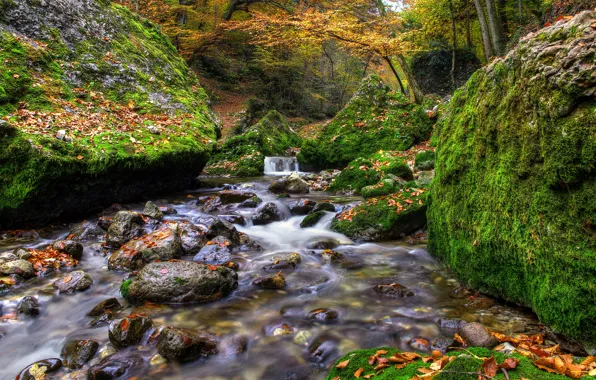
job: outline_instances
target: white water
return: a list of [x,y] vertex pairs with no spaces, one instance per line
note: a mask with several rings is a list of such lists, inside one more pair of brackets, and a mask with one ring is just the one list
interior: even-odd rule
[[264,175],[288,175],[294,172],[299,172],[299,164],[296,157],[265,157],[264,164]]

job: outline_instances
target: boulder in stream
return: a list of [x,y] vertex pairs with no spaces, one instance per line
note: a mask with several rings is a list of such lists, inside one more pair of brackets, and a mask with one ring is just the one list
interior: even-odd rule
[[254,225],[263,225],[271,223],[277,221],[282,221],[283,217],[276,203],[268,202],[262,206],[256,211],[255,215],[252,216],[252,220]]
[[53,284],[54,287],[58,289],[60,293],[73,293],[79,291],[83,291],[91,287],[93,281],[91,277],[84,271],[79,270],[71,272],[65,276],[60,279],[56,280]]
[[182,220],[177,222],[178,224],[178,234],[180,238],[184,254],[189,255],[195,254],[208,242],[208,228],[203,225],[196,225],[187,220]]
[[139,272],[138,277],[128,280],[121,286],[122,295],[130,301],[134,302],[177,303],[214,301],[222,298],[238,287],[238,275],[231,269],[221,266],[206,265],[189,262],[175,261],[173,262],[156,262],[148,264]]
[[292,215],[306,215],[310,213],[315,207],[318,203],[314,201],[307,199],[301,199],[290,203],[289,208]]
[[75,241],[85,242],[98,240],[106,234],[106,230],[101,227],[98,222],[85,221],[74,226],[69,233],[68,238]]
[[18,374],[16,378],[20,380],[35,380],[39,379],[42,374],[45,376],[41,378],[44,378],[61,368],[63,364],[61,359],[56,358],[50,358],[48,359],[40,360],[27,366]]
[[106,357],[96,364],[90,367],[87,372],[87,380],[108,380],[122,378],[131,378],[135,372],[144,369],[144,365],[145,363],[142,357],[137,354],[125,352],[127,353],[119,353]]
[[326,215],[324,211],[318,211],[310,214],[306,216],[300,224],[301,229],[302,228],[309,228],[314,226]]
[[39,302],[36,297],[30,296],[24,296],[19,302],[17,306],[17,314],[32,317],[38,316],[40,313],[40,307]]
[[284,276],[279,271],[276,275],[268,277],[262,277],[257,279],[253,281],[253,284],[264,289],[283,289],[286,285],[286,281]]
[[129,211],[119,211],[114,217],[108,229],[106,237],[106,241],[112,248],[119,248],[130,240],[138,236],[142,233],[142,228],[144,221],[142,217],[138,213]]
[[231,258],[231,250],[232,242],[228,239],[222,236],[218,236],[207,243],[197,254],[193,259],[193,261],[198,262],[209,264],[222,264],[229,261]]
[[92,340],[71,340],[66,342],[61,352],[61,354],[63,365],[71,369],[78,369],[84,366],[89,360],[93,358],[99,347],[99,343]]
[[87,315],[95,317],[103,315],[107,311],[116,311],[122,309],[122,306],[119,301],[115,298],[109,298],[98,303]]
[[153,325],[153,321],[149,318],[137,314],[127,316],[120,320],[115,321],[111,323],[108,331],[110,342],[118,349],[133,345],[139,344],[147,331],[151,329]]
[[307,194],[310,190],[308,184],[296,173],[292,173],[291,175],[283,177],[275,181],[270,185],[269,190],[270,191],[277,194],[281,193],[298,194]]
[[0,275],[8,275],[15,274],[26,278],[35,277],[35,271],[33,265],[28,261],[20,259],[12,261],[6,262],[0,265]]
[[386,296],[402,298],[414,296],[414,292],[413,292],[408,288],[398,283],[391,283],[387,284],[379,284],[374,287],[374,290],[379,294]]
[[164,216],[163,212],[162,212],[156,204],[151,201],[148,201],[145,206],[143,211],[142,214],[152,219],[157,220],[162,220]]
[[235,244],[239,243],[240,239],[240,235],[234,225],[227,221],[214,216],[201,216],[196,222],[207,227],[208,229],[207,238],[212,239],[218,236],[222,236],[227,238]]
[[53,243],[52,246],[53,249],[59,252],[65,253],[71,256],[76,260],[80,260],[82,256],[84,248],[80,242],[73,240],[61,240]]
[[218,193],[222,204],[227,204],[240,203],[247,200],[257,196],[255,193],[235,190],[224,190]]
[[159,354],[169,360],[184,362],[192,361],[204,356],[214,355],[218,352],[217,343],[213,336],[206,333],[188,329],[169,327],[165,327],[160,334],[157,343],[157,347]]

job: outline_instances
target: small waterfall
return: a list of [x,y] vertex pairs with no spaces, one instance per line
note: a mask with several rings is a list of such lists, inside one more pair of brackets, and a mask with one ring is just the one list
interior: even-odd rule
[[299,171],[299,165],[296,157],[265,157],[264,164],[264,175],[287,175]]

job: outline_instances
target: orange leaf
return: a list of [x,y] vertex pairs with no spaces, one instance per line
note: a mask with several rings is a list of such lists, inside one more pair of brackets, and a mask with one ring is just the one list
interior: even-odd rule
[[489,358],[484,361],[481,367],[483,371],[487,376],[492,378],[492,377],[496,376],[497,373],[499,368],[498,367],[496,362],[494,356]]
[[120,326],[121,331],[123,332],[127,331],[130,325],[130,324],[129,320],[125,318],[121,321]]
[[213,271],[217,270],[217,266],[211,265],[209,265],[207,266],[209,270]]
[[63,281],[64,283],[68,283],[72,280],[72,276],[68,276],[64,278]]
[[343,361],[337,364],[336,367],[338,369],[345,369],[349,364],[350,360],[347,360]]
[[394,367],[397,369],[402,369],[406,367],[408,365],[405,363],[401,363],[403,364],[396,364]]
[[362,367],[360,368],[354,373],[354,377],[359,379],[362,374],[364,369]]
[[77,158],[77,160],[82,160],[84,157],[85,156],[79,155],[75,158]]
[[518,359],[510,357],[508,359],[507,357],[503,363],[499,365],[499,368],[502,368],[508,370],[515,369],[519,363],[519,359]]

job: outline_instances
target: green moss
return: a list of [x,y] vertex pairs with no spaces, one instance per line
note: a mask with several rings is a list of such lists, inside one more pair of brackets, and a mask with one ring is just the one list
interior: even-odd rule
[[468,84],[454,95],[447,115],[437,128],[433,137],[437,156],[436,175],[431,186],[432,197],[428,214],[430,251],[444,262],[469,286],[510,301],[530,306],[542,321],[558,331],[583,341],[596,342],[596,303],[585,301],[596,299],[596,133],[596,101],[581,95],[584,87],[595,83],[587,79],[593,71],[575,73],[583,87],[566,80],[558,85],[535,73],[539,66],[561,67],[554,56],[544,57],[545,62],[535,63],[524,44],[536,44],[538,39],[524,42],[510,59],[499,63],[490,71],[481,70],[474,75]]
[[129,289],[131,282],[132,284],[132,279],[128,279],[121,284],[120,291],[122,295],[125,299],[128,299],[129,293]]
[[263,174],[265,156],[284,156],[289,148],[300,146],[300,137],[292,131],[281,114],[276,111],[271,111],[256,124],[248,128],[243,134],[231,137],[222,144],[209,162],[204,171],[207,175],[228,175],[242,177],[258,176]]
[[354,240],[363,241],[398,239],[419,229],[426,225],[426,204],[427,194],[426,189],[406,188],[394,194],[377,198],[370,198],[366,202],[340,214],[332,222],[331,229],[344,234]]
[[427,150],[429,151],[422,151],[417,154],[415,158],[415,170],[421,171],[433,169],[435,164],[435,155],[434,151]]
[[396,191],[396,185],[394,180],[388,179],[384,179],[375,185],[365,187],[361,189],[361,193],[364,198],[371,198],[378,197],[391,194]]
[[307,228],[312,227],[318,223],[325,215],[325,211],[318,211],[310,214],[306,216],[303,220],[300,225],[301,228]]
[[323,130],[318,138],[304,141],[299,158],[300,162],[312,166],[317,169],[334,168],[342,168],[356,157],[369,155],[380,150],[394,150],[399,151],[408,149],[416,143],[428,139],[433,124],[422,107],[411,104],[403,94],[390,90],[377,76],[371,76],[364,81],[356,94],[348,104]]
[[405,163],[404,159],[393,153],[380,151],[366,158],[358,158],[350,162],[335,180],[329,188],[329,192],[354,192],[358,193],[365,187],[375,185],[385,176],[389,174],[408,180],[414,178],[409,166]]
[[[565,379],[566,377],[540,370],[528,359],[518,354],[508,355],[483,348],[472,347],[462,351],[450,352],[446,355],[456,357],[443,370],[432,378],[438,380],[478,380],[478,372],[484,360],[478,358],[487,358],[494,357],[497,364],[502,364],[508,356],[519,360],[518,368],[508,371],[509,379],[556,380]],[[401,351],[390,347],[381,347],[354,351],[343,356],[332,367],[326,378],[330,380],[335,378],[346,379],[352,379],[354,374],[359,368],[363,369],[362,376],[375,374],[374,379],[383,380],[408,380],[417,375],[422,375],[418,368],[429,368],[432,363],[425,363],[420,359],[408,364],[404,369],[396,369],[393,365],[380,371],[374,371],[374,366],[368,363],[369,357],[375,355],[378,350],[386,350],[387,354],[380,357],[388,358]],[[498,380],[503,380],[507,378],[503,372],[499,371],[493,379]],[[349,360],[347,367],[343,369],[336,368],[336,364]],[[585,376],[581,379],[591,380],[596,378],[591,376]]]

